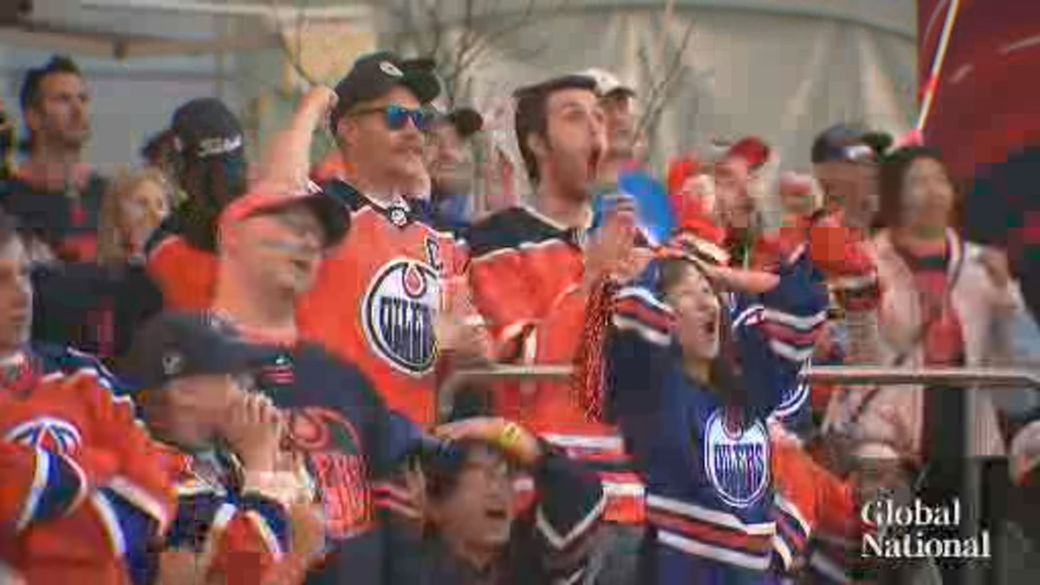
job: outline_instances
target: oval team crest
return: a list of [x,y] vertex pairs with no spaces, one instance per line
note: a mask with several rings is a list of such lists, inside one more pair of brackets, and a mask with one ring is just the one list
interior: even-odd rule
[[77,452],[82,443],[81,435],[76,426],[66,420],[48,416],[41,416],[22,423],[9,430],[2,440],[21,444],[30,447],[39,447],[47,449],[59,454],[73,454]]
[[362,304],[362,325],[372,350],[397,370],[418,377],[431,373],[436,357],[436,344],[433,328],[434,317],[440,305],[441,287],[439,274],[427,264],[411,259],[395,259],[381,268],[372,282]]
[[739,508],[746,508],[756,503],[765,492],[770,482],[769,464],[770,460],[769,435],[761,420],[745,427],[741,422],[728,415],[725,408],[719,408],[709,416],[705,429],[704,458],[705,473],[720,497],[726,504]]

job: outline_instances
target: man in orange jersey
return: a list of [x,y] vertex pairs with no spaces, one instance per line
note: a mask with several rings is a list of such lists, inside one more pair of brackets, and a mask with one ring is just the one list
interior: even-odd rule
[[0,215],[0,583],[85,583],[110,585],[151,582],[142,565],[152,545],[160,541],[173,516],[175,499],[165,468],[161,465],[161,451],[135,419],[133,404],[113,394],[116,382],[94,357],[69,349],[28,343],[32,316],[32,286],[28,272],[29,260],[10,217]]
[[329,118],[345,165],[346,181],[335,180],[325,185],[325,193],[339,200],[353,227],[343,243],[325,259],[315,288],[300,301],[298,324],[304,338],[318,342],[345,361],[356,363],[391,407],[422,426],[434,422],[436,373],[445,363],[444,356],[483,355],[482,328],[474,311],[467,310],[467,284],[461,273],[466,261],[453,235],[434,230],[421,219],[418,206],[403,194],[417,176],[425,173],[422,159],[425,131],[429,129],[434,114],[425,106],[441,92],[430,61],[404,61],[388,51],[362,56],[335,89],[339,99]]
[[[591,240],[585,237],[593,218],[591,190],[607,147],[603,115],[593,79],[582,75],[558,77],[517,91],[516,132],[527,171],[536,191],[530,207],[514,207],[500,212],[475,225],[470,235],[472,262],[470,276],[477,306],[489,323],[498,360],[524,364],[565,364],[574,359],[582,329],[588,294],[601,276],[619,270],[631,251],[634,218],[628,212],[612,213]],[[633,582],[640,530],[620,528],[621,523],[639,527],[643,519],[643,485],[630,467],[621,439],[611,426],[589,421],[566,383],[511,384],[494,393],[496,414],[520,422],[572,456],[586,461],[599,472],[609,501],[605,518],[613,524],[607,537],[615,539],[604,558],[599,583]]]
[[200,98],[182,105],[174,114],[171,125],[176,151],[176,179],[189,197],[151,240],[148,246],[147,269],[163,294],[165,308],[176,310],[202,310],[211,306],[218,269],[215,251],[216,219],[222,209],[246,190],[248,165],[245,156],[243,132],[239,120],[216,98]]

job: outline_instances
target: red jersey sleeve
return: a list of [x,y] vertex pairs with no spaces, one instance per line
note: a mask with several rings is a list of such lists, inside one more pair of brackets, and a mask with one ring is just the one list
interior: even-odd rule
[[[88,406],[91,414],[92,436],[97,442],[96,447],[113,454],[118,462],[115,472],[102,488],[112,493],[111,501],[118,500],[119,507],[124,508],[131,514],[138,514],[147,519],[146,533],[132,536],[151,541],[157,540],[165,532],[174,514],[176,500],[163,449],[150,436],[144,427],[135,417],[134,405],[129,398],[118,397],[102,383],[97,374],[88,369],[76,374],[73,381],[73,389]],[[120,526],[110,525],[109,530],[118,530]]]

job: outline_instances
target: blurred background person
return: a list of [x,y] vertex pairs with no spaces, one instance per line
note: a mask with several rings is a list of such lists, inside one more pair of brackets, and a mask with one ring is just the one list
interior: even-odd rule
[[872,145],[870,133],[863,129],[844,124],[837,124],[822,131],[815,139],[811,148],[812,171],[823,193],[823,207],[828,214],[841,212],[843,223],[850,228],[868,230],[872,227],[879,205],[877,165],[878,153]]
[[483,127],[483,117],[475,109],[463,107],[452,110],[437,121],[427,136],[424,154],[424,161],[431,180],[431,203],[434,220],[444,227],[462,233],[474,219],[476,171],[473,138]]
[[34,307],[34,339],[70,346],[95,355],[110,364],[127,350],[136,328],[162,309],[161,293],[146,271],[143,258],[145,242],[168,213],[171,194],[168,182],[157,170],[125,171],[113,181],[102,202],[99,223],[97,256],[95,261],[70,264],[37,265],[32,275],[37,291],[37,301]]
[[186,103],[175,111],[170,125],[176,153],[174,181],[186,196],[149,244],[147,252],[148,271],[162,292],[165,307],[169,309],[200,310],[208,308],[212,302],[217,274],[216,242],[217,218],[226,205],[243,194],[247,188],[249,167],[245,152],[244,134],[239,120],[220,100],[213,98],[199,98]]
[[0,98],[0,181],[7,181],[13,176],[13,157],[15,149],[15,124],[11,115],[7,110],[4,101]]
[[12,179],[0,184],[0,207],[18,218],[24,232],[48,247],[56,258],[65,261],[92,261],[96,253],[96,234],[100,205],[106,186],[106,181],[83,160],[84,149],[91,135],[91,99],[88,86],[75,62],[65,56],[54,56],[41,67],[28,70],[22,84],[19,97],[27,133],[28,159],[16,169]]
[[161,451],[136,419],[132,404],[115,394],[121,386],[92,356],[64,347],[31,342],[33,290],[28,259],[12,218],[0,213],[0,375],[4,381],[0,390],[0,543],[0,565],[23,575],[27,583],[69,583],[126,584],[143,577],[139,569],[151,546],[161,539],[174,513],[176,498],[162,462]]
[[172,182],[176,174],[176,163],[177,155],[175,135],[171,129],[164,129],[148,138],[140,149],[139,154],[146,167],[157,169]]
[[98,265],[113,266],[143,261],[145,244],[170,213],[174,194],[167,177],[154,167],[134,172],[125,171],[116,177],[102,203],[99,221],[98,248]]
[[[879,221],[883,227],[872,240],[882,295],[878,315],[880,330],[879,356],[883,365],[913,368],[925,366],[972,367],[1011,363],[1011,326],[1022,304],[1014,282],[997,277],[982,263],[983,249],[962,240],[955,227],[956,211],[960,201],[937,151],[915,147],[896,151],[881,164]],[[826,427],[846,430],[861,441],[873,438],[880,444],[900,446],[899,458],[920,462],[932,452],[954,457],[955,441],[944,440],[938,435],[950,414],[924,408],[924,394],[920,387],[882,386],[839,390],[828,409]],[[991,400],[986,392],[970,393],[976,405],[975,440],[970,452],[976,456],[1003,455],[1004,443]]]

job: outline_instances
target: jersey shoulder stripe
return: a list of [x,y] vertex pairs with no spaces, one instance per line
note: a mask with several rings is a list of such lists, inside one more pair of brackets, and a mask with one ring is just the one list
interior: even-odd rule
[[472,257],[477,258],[508,249],[518,249],[525,245],[535,245],[547,243],[553,240],[566,241],[566,233],[555,226],[549,224],[524,207],[514,207],[496,213],[474,225],[467,240]]

